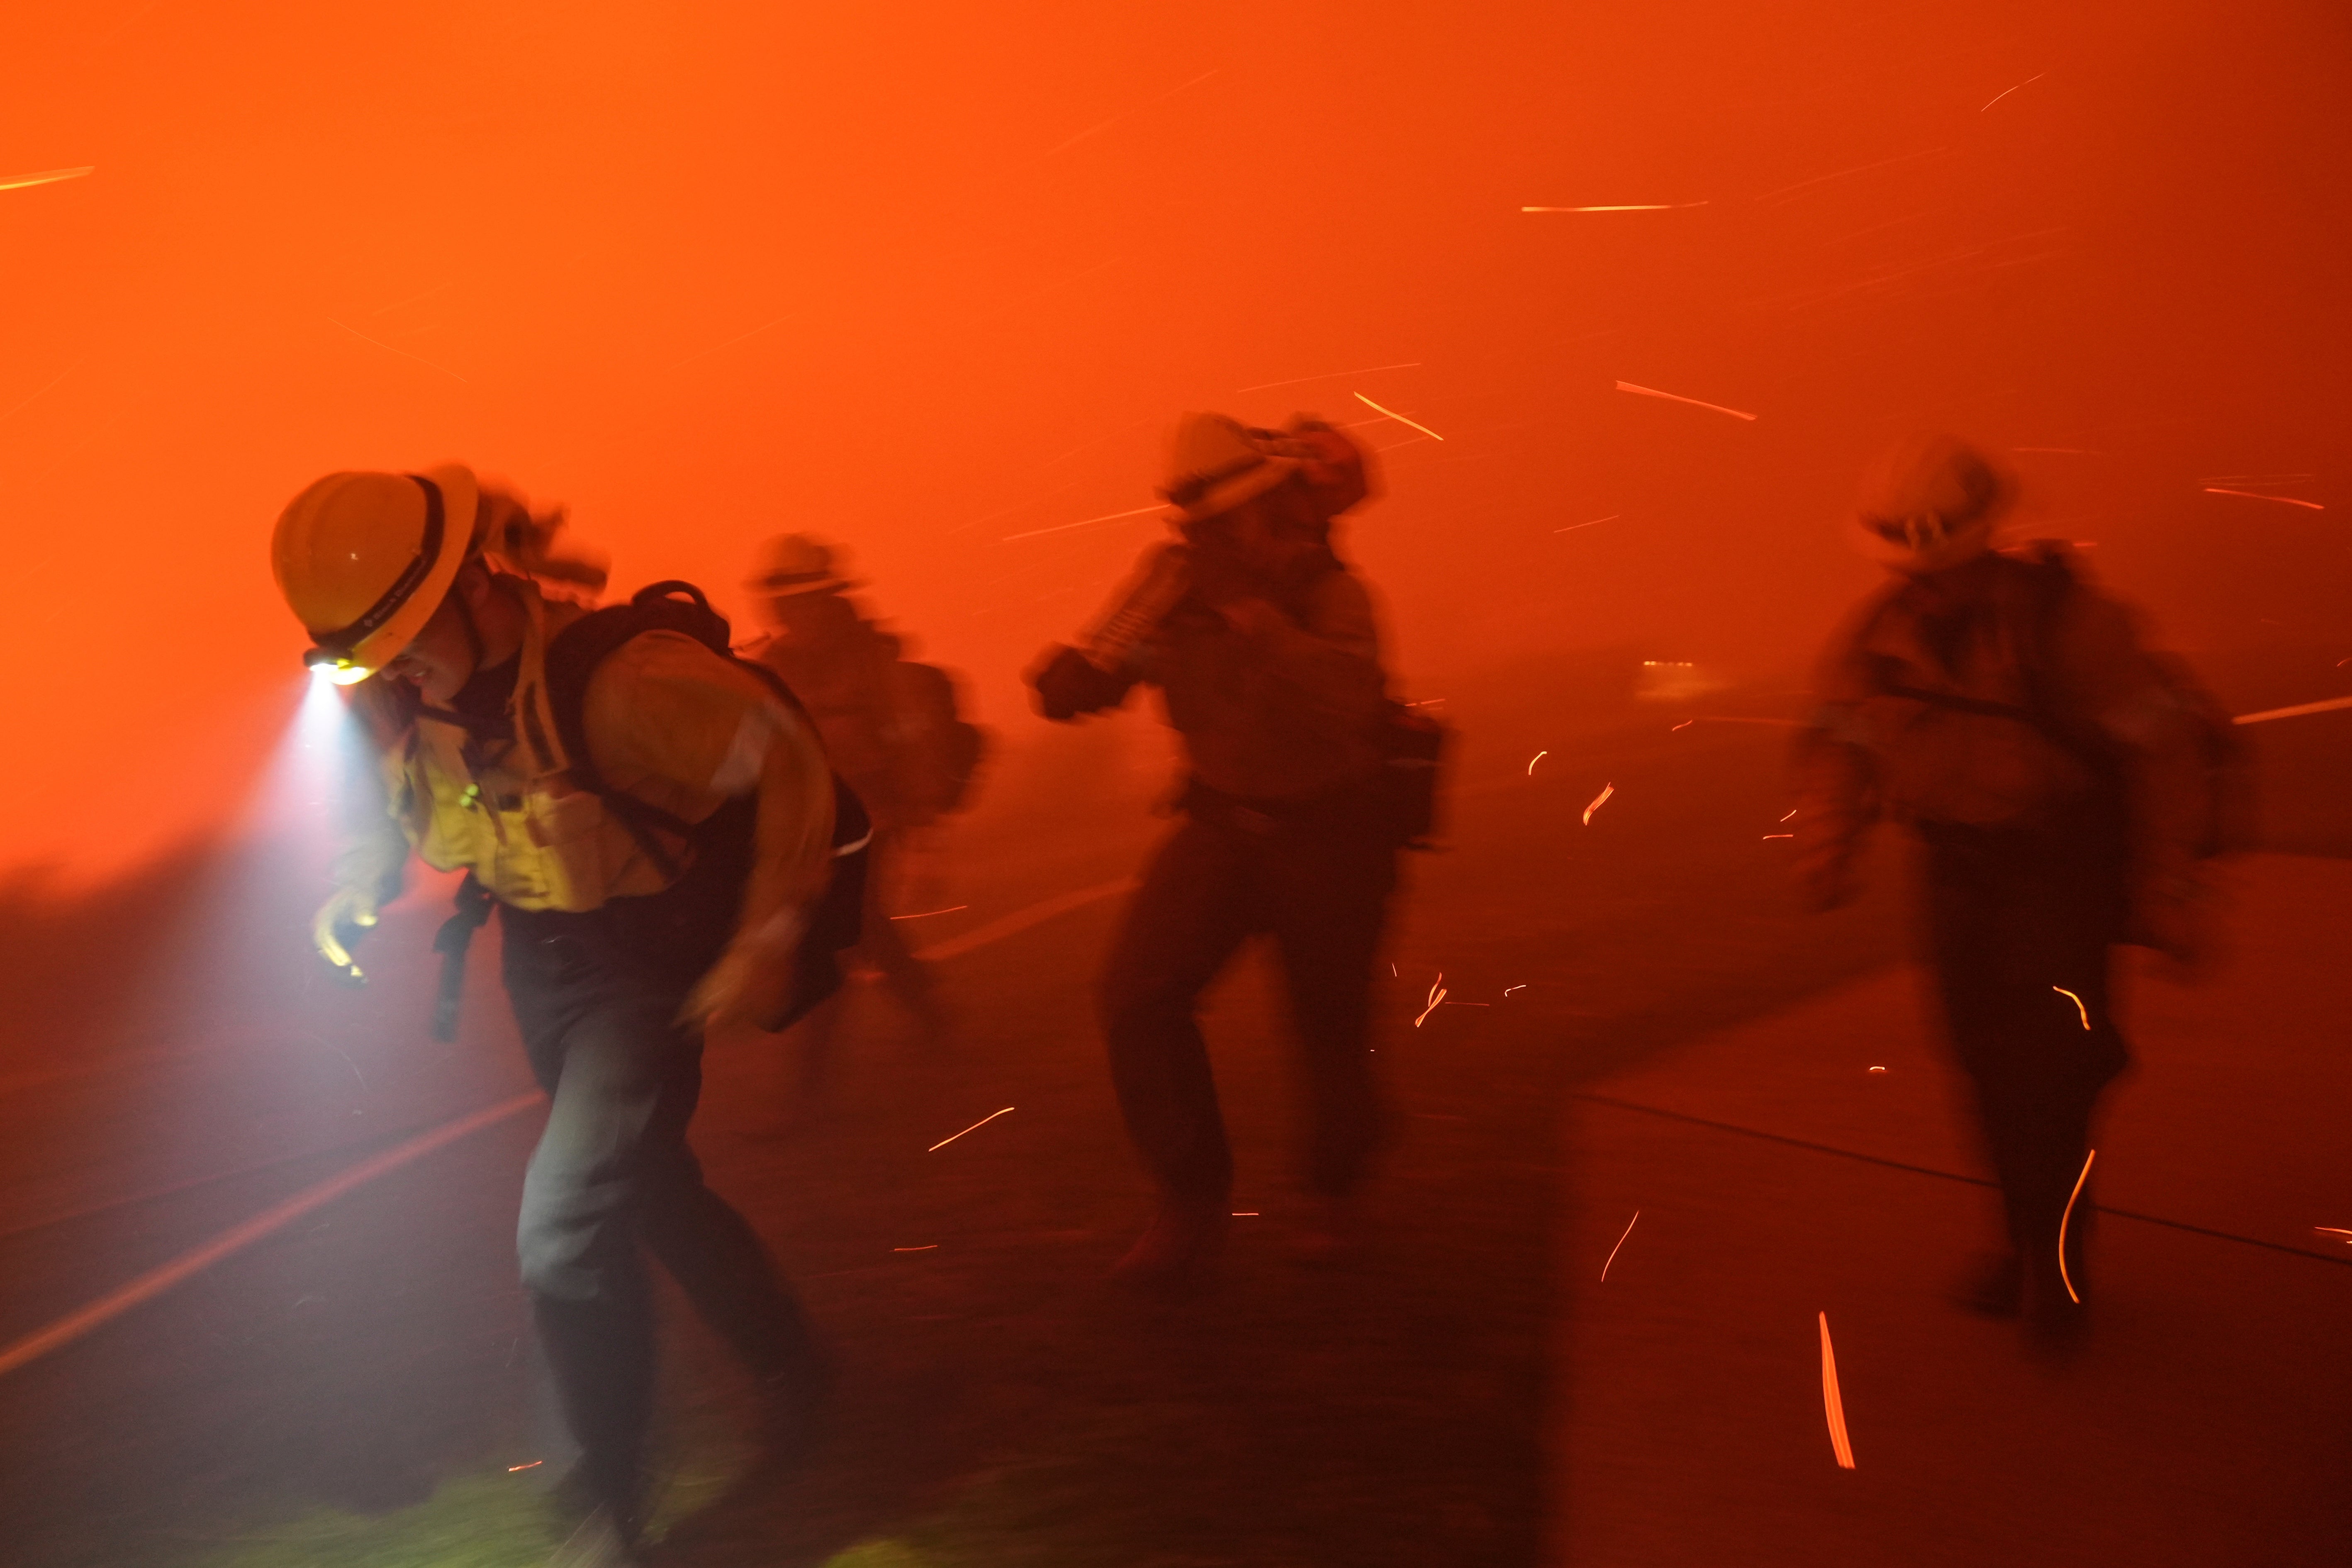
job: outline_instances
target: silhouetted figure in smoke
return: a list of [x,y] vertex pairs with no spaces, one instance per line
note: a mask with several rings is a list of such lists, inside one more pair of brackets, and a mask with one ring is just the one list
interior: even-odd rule
[[[985,745],[982,731],[960,717],[956,687],[944,670],[902,658],[901,641],[862,616],[845,591],[859,585],[839,575],[834,548],[804,535],[788,533],[767,542],[747,586],[757,597],[774,633],[750,652],[786,681],[819,726],[832,763],[866,805],[874,826],[860,956],[878,973],[885,986],[933,1039],[944,1029],[936,984],[927,966],[914,957],[890,915],[889,901],[925,832],[965,802]],[[809,1089],[827,1069],[842,1004],[837,1000],[816,1010],[806,1021]]]
[[1114,1083],[1130,1133],[1162,1193],[1154,1222],[1119,1266],[1122,1275],[1145,1281],[1178,1281],[1212,1258],[1227,1227],[1233,1164],[1196,1010],[1199,994],[1249,936],[1267,931],[1275,940],[1308,1068],[1313,1127],[1307,1183],[1318,1204],[1304,1250],[1323,1258],[1344,1251],[1353,1229],[1350,1204],[1384,1131],[1368,1037],[1372,975],[1402,837],[1386,777],[1383,738],[1391,711],[1370,597],[1328,546],[1331,519],[1367,493],[1360,454],[1337,431],[1303,422],[1282,433],[1247,429],[1222,415],[1187,414],[1175,431],[1168,497],[1181,542],[1157,546],[1080,647],[1053,648],[1031,677],[1045,716],[1061,720],[1117,707],[1138,680],[1159,686],[1191,765],[1180,805],[1185,818],[1156,853],[1119,930],[1100,992]]
[[594,612],[541,591],[554,578],[601,587],[602,573],[552,553],[553,526],[451,465],[419,475],[340,472],[316,482],[292,501],[278,522],[272,555],[282,592],[316,642],[309,660],[323,675],[352,684],[379,746],[389,809],[338,865],[339,888],[314,928],[322,955],[356,976],[347,946],[398,885],[411,848],[432,867],[469,871],[457,916],[444,927],[446,1036],[454,1031],[455,978],[470,931],[494,906],[502,921],[504,977],[534,1075],[551,1099],[548,1123],[528,1167],[518,1228],[520,1262],[548,1363],[581,1457],[558,1493],[579,1525],[560,1561],[634,1562],[653,1384],[655,1323],[640,1247],[656,1255],[699,1311],[755,1368],[781,1420],[796,1419],[821,1371],[802,1312],[746,1221],[706,1185],[686,1134],[699,1093],[703,1026],[730,1018],[774,1027],[800,999],[811,924],[832,912],[841,831],[863,832],[854,799],[838,795],[814,730],[757,670],[726,657],[724,622],[671,598],[660,602],[681,629],[643,629],[646,602]]
[[1926,932],[1948,1039],[1974,1088],[1981,1128],[2005,1204],[2010,1249],[1966,1288],[1966,1303],[1993,1316],[2025,1312],[2045,1342],[2066,1342],[2081,1326],[2091,1128],[2101,1094],[2130,1060],[2110,1004],[2110,946],[2147,944],[2187,964],[2206,952],[2199,856],[2215,849],[2217,731],[2208,701],[2172,665],[2144,649],[2132,613],[2089,584],[2063,547],[2046,543],[2017,556],[1991,551],[1992,530],[2010,502],[2011,484],[1979,453],[1950,437],[1920,437],[1894,448],[1864,480],[1854,539],[1895,575],[1831,643],[1818,678],[1822,707],[1796,752],[1801,788],[1795,834],[1809,894],[1817,908],[1836,908],[1853,894],[1852,860],[1866,826],[1882,816],[1910,825],[1923,846]]

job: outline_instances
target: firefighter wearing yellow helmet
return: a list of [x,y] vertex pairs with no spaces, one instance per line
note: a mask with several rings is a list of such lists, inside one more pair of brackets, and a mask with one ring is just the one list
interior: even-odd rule
[[[854,797],[837,795],[820,740],[789,695],[725,653],[724,622],[712,640],[594,611],[551,590],[602,586],[602,570],[554,548],[561,514],[541,516],[454,464],[414,473],[337,472],[305,488],[278,518],[271,554],[279,589],[313,643],[305,662],[353,692],[379,750],[386,807],[377,830],[345,854],[315,932],[323,957],[354,973],[341,932],[370,925],[412,851],[436,869],[467,871],[475,924],[493,907],[501,918],[503,975],[535,1077],[551,1098],[550,1121],[525,1179],[518,1240],[523,1279],[580,1459],[559,1491],[580,1551],[632,1558],[643,1501],[654,1334],[641,1248],[657,1256],[701,1314],[751,1362],[786,1419],[814,1392],[818,1360],[802,1313],[748,1223],[704,1184],[685,1134],[698,1093],[703,1026],[732,1018],[772,1026],[784,1016],[836,863],[836,807],[855,815]],[[468,928],[464,895],[440,946],[460,952]],[[610,634],[584,668],[575,652],[593,623]]]

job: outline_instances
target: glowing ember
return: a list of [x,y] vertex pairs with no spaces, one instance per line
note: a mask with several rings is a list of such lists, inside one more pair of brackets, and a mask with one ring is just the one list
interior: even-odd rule
[[1582,814],[1582,824],[1589,826],[1593,816],[1611,796],[1613,793],[1613,783],[1606,784],[1599,795],[1587,806]]
[[1444,441],[1444,437],[1429,428],[1384,407],[1360,393],[1351,395],[1380,414],[1389,418],[1406,425],[1434,440]]
[[1016,1108],[1008,1106],[931,1146],[925,1152],[934,1152],[1004,1114],[1009,1113]]
[[1826,1419],[1834,1457],[1840,1468],[1853,1469],[1855,1465],[1843,1414],[1830,1331],[1824,1311],[1819,1314],[1822,1387]]
[[2048,74],[2044,72],[2036,75],[2002,91],[1980,108],[1980,112],[1984,112],[2011,94],[2033,82],[2042,79]]
[[2316,510],[2325,510],[2325,506],[2319,503],[2291,498],[2206,485],[2203,489],[2205,493],[2261,500]]
[[2062,1279],[2072,1300],[2078,1304],[2081,1299],[2072,1284],[2066,1267],[2065,1255],[2065,1240],[2072,1212],[2095,1158],[2095,1148],[2088,1152],[2062,1218],[2058,1240],[2059,1263]]
[[1527,767],[1527,773],[1531,776],[1533,768],[1537,762],[1539,762],[1542,756],[1549,754],[1547,750],[1540,750],[1530,761]]
[[1617,391],[1685,404],[1711,410],[1745,421],[1753,422],[1759,418],[1757,415],[1684,396],[1619,381],[1614,384]]
[[2088,1019],[2086,1008],[2078,995],[2066,988],[2053,985],[2053,990],[2067,997],[2074,1003],[2077,1007],[2084,1029],[2088,1031],[2092,1026]]
[[1609,1268],[1638,1220],[1640,1211],[1637,1209],[1616,1244],[1612,1249],[1601,1273],[1601,1280],[1605,1282]]
[[0,191],[25,188],[66,181],[86,176],[95,172],[95,166],[79,167],[0,177]]

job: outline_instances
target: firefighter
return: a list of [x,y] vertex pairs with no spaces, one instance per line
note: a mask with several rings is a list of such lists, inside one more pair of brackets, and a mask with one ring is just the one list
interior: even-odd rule
[[2210,947],[2200,854],[2211,848],[2210,703],[2165,659],[2147,650],[2134,613],[2091,584],[2065,548],[2043,543],[2018,555],[1992,550],[1993,530],[2011,502],[2011,482],[1978,451],[1951,437],[1920,436],[1895,446],[1866,476],[1851,537],[1893,577],[1832,641],[1820,666],[1818,714],[1798,742],[1797,851],[1810,903],[1828,910],[1854,896],[1856,851],[1868,824],[1881,816],[1906,824],[1922,845],[1924,924],[1944,1032],[1973,1089],[1979,1125],[2003,1200],[2007,1244],[1961,1291],[1962,1303],[1990,1316],[2024,1316],[2039,1343],[2071,1344],[2082,1330],[2093,1129],[2104,1093],[2131,1059],[2113,1011],[2111,947],[2137,942],[2194,965]]
[[[766,541],[746,584],[773,631],[748,653],[776,672],[812,713],[835,769],[864,801],[875,828],[860,955],[929,1039],[945,1031],[932,973],[909,950],[887,908],[893,877],[901,881],[928,829],[964,803],[984,744],[981,731],[960,718],[955,686],[944,670],[904,658],[901,640],[864,616],[847,591],[859,585],[839,573],[835,547],[796,532]],[[841,1009],[837,1003],[812,1015],[805,1058],[811,1089],[827,1070]]]
[[1138,681],[1159,686],[1189,764],[1178,826],[1155,853],[1120,925],[1099,991],[1113,1082],[1129,1131],[1160,1192],[1156,1214],[1117,1272],[1140,1284],[1191,1280],[1213,1258],[1227,1228],[1234,1164],[1196,1014],[1200,994],[1253,934],[1272,935],[1307,1063],[1312,1127],[1307,1181],[1312,1206],[1298,1246],[1307,1259],[1340,1258],[1358,1234],[1354,1200],[1384,1131],[1369,1034],[1373,970],[1397,874],[1398,831],[1384,782],[1383,727],[1391,710],[1370,595],[1329,548],[1332,518],[1367,492],[1360,454],[1339,433],[1302,419],[1286,432],[1252,430],[1220,414],[1187,414],[1175,430],[1166,496],[1180,541],[1158,547],[1078,647],[1052,647],[1030,677],[1045,716],[1060,721],[1118,707]]
[[634,635],[594,665],[567,713],[552,647],[588,610],[542,589],[561,578],[601,584],[601,575],[551,548],[556,524],[452,464],[418,473],[335,472],[305,488],[278,519],[271,552],[279,589],[315,645],[305,658],[321,677],[349,685],[378,747],[387,810],[337,865],[338,886],[312,933],[322,957],[354,975],[350,945],[395,891],[410,852],[439,870],[463,869],[501,921],[504,980],[534,1076],[550,1099],[549,1121],[527,1167],[518,1231],[520,1267],[548,1368],[580,1457],[557,1493],[572,1520],[567,1561],[633,1562],[643,1507],[656,1329],[641,1248],[651,1251],[764,1384],[773,1413],[811,1397],[822,1363],[799,1306],[745,1219],[706,1184],[686,1137],[699,1089],[703,1029],[733,1019],[765,1025],[784,1005],[797,945],[828,881],[836,798],[820,741],[757,673],[674,630]]

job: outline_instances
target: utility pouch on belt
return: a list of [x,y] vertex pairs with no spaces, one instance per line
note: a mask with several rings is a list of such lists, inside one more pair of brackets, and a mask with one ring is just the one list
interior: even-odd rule
[[430,1036],[436,1042],[447,1043],[456,1040],[468,947],[475,932],[487,921],[493,903],[492,896],[470,870],[457,888],[455,911],[439,928],[433,945],[442,957]]

